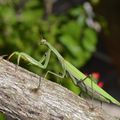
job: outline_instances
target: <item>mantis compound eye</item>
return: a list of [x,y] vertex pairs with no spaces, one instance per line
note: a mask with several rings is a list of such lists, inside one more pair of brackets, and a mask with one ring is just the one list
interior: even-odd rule
[[47,56],[47,52],[46,51],[45,56]]

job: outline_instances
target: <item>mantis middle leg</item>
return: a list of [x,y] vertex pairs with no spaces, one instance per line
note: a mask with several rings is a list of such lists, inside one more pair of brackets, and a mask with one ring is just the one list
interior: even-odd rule
[[51,71],[47,71],[46,75],[45,73],[45,78],[46,78],[48,74],[52,74],[60,78],[64,78],[66,74],[66,70],[64,65],[64,61],[62,62],[59,60],[62,66],[63,70],[63,71],[62,75],[55,73]]

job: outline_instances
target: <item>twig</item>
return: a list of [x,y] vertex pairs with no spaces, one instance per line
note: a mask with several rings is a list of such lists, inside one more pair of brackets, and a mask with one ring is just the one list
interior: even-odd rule
[[0,60],[0,111],[1,111],[10,116],[19,120],[116,120],[115,118],[108,115],[102,110],[99,108],[92,111],[89,108],[89,106],[87,106],[86,101],[71,92],[65,88],[55,83],[49,81],[42,78],[41,83],[40,89],[34,93],[33,89],[37,87],[39,79],[39,76],[24,69],[20,67],[16,70],[16,66],[13,64],[5,60],[1,59]]

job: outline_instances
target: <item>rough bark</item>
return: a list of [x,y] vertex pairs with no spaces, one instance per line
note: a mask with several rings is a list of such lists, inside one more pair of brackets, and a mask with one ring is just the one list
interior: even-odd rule
[[90,108],[86,101],[81,98],[65,88],[62,87],[62,86],[47,80],[44,80],[42,77],[41,80],[40,88],[38,91],[34,91],[34,88],[36,88],[38,84],[39,80],[39,76],[24,69],[20,67],[19,66],[16,70],[16,65],[13,64],[1,58],[0,61],[0,111],[1,111],[10,116],[19,120],[112,120],[116,119],[112,117],[105,113],[100,107],[96,109],[90,109]]

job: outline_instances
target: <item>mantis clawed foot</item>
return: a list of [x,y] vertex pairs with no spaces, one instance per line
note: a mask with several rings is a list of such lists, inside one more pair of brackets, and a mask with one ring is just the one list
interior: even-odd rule
[[41,77],[39,75],[39,82],[37,87],[36,88],[32,88],[31,91],[35,93],[40,89],[41,81]]
[[1,55],[0,57],[0,61],[5,57],[9,55]]
[[1,55],[2,56],[0,56],[2,60],[3,58],[9,56],[7,55]]

